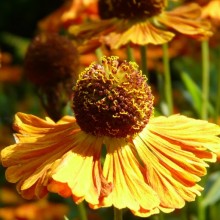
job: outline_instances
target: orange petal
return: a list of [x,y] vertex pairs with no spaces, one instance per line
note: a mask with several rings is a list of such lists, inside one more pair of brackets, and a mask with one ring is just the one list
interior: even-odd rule
[[[154,44],[156,45],[165,43],[171,40],[174,36],[174,34],[170,32],[157,28],[148,21],[144,22],[140,22],[135,24],[130,24],[130,27],[125,30],[123,29],[125,28],[118,29],[114,32],[113,32],[102,38],[104,39],[103,41],[109,45],[110,45],[111,49],[117,49],[124,45],[129,44],[127,43],[131,42],[138,45]],[[121,27],[125,26],[122,23]]]
[[200,6],[196,3],[187,3],[189,4],[185,4],[175,8],[172,10],[167,13],[169,13],[173,15],[179,16],[183,17],[187,19],[196,19],[201,16],[202,11]]
[[194,4],[188,4],[190,5],[185,5],[173,10],[168,12],[164,12],[162,15],[157,17],[157,21],[162,24],[180,33],[190,36],[199,40],[201,40],[205,39],[209,37],[213,34],[210,29],[211,27],[210,22],[206,21],[200,19],[201,9],[198,5]]
[[90,22],[83,25],[75,26],[70,27],[69,32],[74,35],[78,37],[83,41],[80,47],[82,47],[81,51],[86,52],[90,49],[102,45],[100,44],[105,44],[111,47],[111,49],[117,49],[120,47],[125,45],[130,42],[140,45],[145,45],[150,43],[155,44],[162,44],[167,42],[171,40],[174,36],[174,34],[170,32],[157,28],[148,21],[145,22],[133,23],[126,20],[113,18],[107,20]]
[[135,157],[133,149],[134,147],[128,143],[123,139],[111,139],[106,138],[104,141],[107,147],[107,153],[104,165],[103,171],[106,178],[108,182],[112,182],[113,185],[112,192],[108,197],[103,198],[102,203],[98,204],[97,207],[106,206],[110,206],[112,205],[120,209],[128,207],[134,214],[141,216],[149,216],[153,214],[158,213],[158,209],[159,201],[157,196],[152,188],[145,183],[143,175],[141,171],[141,167],[136,157]]
[[92,204],[97,204],[101,198],[106,196],[110,193],[112,188],[111,184],[108,184],[102,174],[100,159],[100,153],[102,145],[102,138],[98,138],[94,136],[86,134],[79,134],[77,146],[71,151],[70,151],[63,157],[62,161],[57,168],[53,171],[52,178],[53,180],[49,186],[50,191],[58,193],[63,196],[67,196],[66,191],[71,193],[72,196],[76,203],[80,202],[84,199],[88,202]]
[[205,5],[202,9],[202,16],[203,18],[207,18],[211,19],[214,24],[219,25],[220,19],[220,13],[219,15],[220,7],[220,1],[215,0],[217,1],[212,0],[214,1],[209,1],[207,5]]
[[64,155],[70,150],[74,148],[76,140],[74,139],[75,135],[81,131],[75,122],[75,118],[72,117],[71,122],[67,123],[65,118],[62,118],[63,122],[58,122],[61,124],[56,124],[51,121],[47,121],[37,118],[36,116],[18,113],[15,118],[15,124],[14,128],[20,133],[15,135],[18,143],[5,148],[1,152],[1,159],[3,166],[8,167],[6,171],[6,178],[11,182],[18,182],[17,187],[18,191],[26,198],[30,199],[33,197],[40,197],[45,195],[47,190],[46,188],[51,176],[51,173],[54,168],[59,165],[60,159]]
[[118,20],[116,19],[109,19],[107,20],[97,21],[93,21],[89,22],[79,25],[72,25],[69,29],[69,33],[74,36],[76,36],[81,40],[89,40],[99,36],[105,35],[109,33],[114,30],[117,26]]
[[220,146],[220,139],[216,136],[220,134],[220,130],[219,126],[201,120],[197,120],[178,115],[167,117],[160,117],[152,118],[146,128],[133,140],[140,158],[145,166],[145,171],[146,181],[157,193],[160,199],[160,209],[165,212],[170,212],[172,209],[184,207],[185,201],[191,201],[195,200],[195,196],[200,194],[202,187],[196,184],[200,179],[200,176],[205,175],[207,165],[206,161],[214,162],[217,156],[206,150],[209,149],[212,151],[216,151]]

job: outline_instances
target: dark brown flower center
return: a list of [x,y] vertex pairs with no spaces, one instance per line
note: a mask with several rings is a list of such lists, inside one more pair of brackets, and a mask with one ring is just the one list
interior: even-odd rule
[[98,1],[99,9],[99,13],[102,19],[106,19],[114,17],[129,19],[133,18],[134,19],[149,18],[156,15],[161,13],[166,4],[166,0],[100,0]]
[[34,38],[29,47],[26,54],[25,59],[25,63],[24,68],[26,73],[28,77],[34,84],[42,86],[48,86],[48,84],[57,84],[62,81],[67,80],[72,80],[70,79],[76,80],[78,72],[79,61],[79,57],[77,49],[69,39],[63,36],[53,33],[41,33]]
[[141,131],[147,124],[151,115],[153,107],[153,98],[150,87],[146,84],[146,79],[138,69],[138,66],[133,62],[124,61],[120,63],[117,57],[103,57],[101,64],[93,63],[87,68],[81,74],[74,89],[73,108],[77,122],[83,131],[98,136],[123,137],[132,136]]

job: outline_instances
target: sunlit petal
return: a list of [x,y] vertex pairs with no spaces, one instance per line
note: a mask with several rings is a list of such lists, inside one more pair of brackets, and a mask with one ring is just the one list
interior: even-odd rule
[[213,35],[212,34],[211,29],[210,31],[211,25],[207,21],[203,21],[200,19],[198,19],[201,13],[201,8],[196,4],[190,4],[188,5],[184,5],[173,10],[168,12],[164,12],[161,16],[158,16],[157,21],[161,23],[169,28],[173,29],[178,32],[192,37],[198,39],[204,39],[208,38]]
[[131,26],[130,28],[124,31],[119,32],[114,32],[110,33],[105,39],[104,42],[110,45],[111,49],[117,49],[124,45],[125,45],[131,42],[132,43],[139,45],[154,44],[156,45],[165,43],[171,40],[174,36],[174,34],[170,32],[157,28],[154,26],[149,22],[141,22]]
[[220,132],[220,128],[216,125],[211,124],[205,121],[191,119],[180,115],[176,115],[168,117],[160,117],[152,118],[146,128],[134,140],[137,151],[145,167],[146,182],[157,192],[161,202],[160,206],[163,210],[168,212],[173,208],[179,208],[183,207],[186,201],[191,201],[195,200],[195,196],[200,195],[201,187],[195,183],[201,179],[198,177],[205,175],[207,164],[205,161],[215,161],[216,157],[212,152],[207,151],[207,147],[214,152],[219,148],[220,140],[216,137]]
[[98,206],[110,206],[112,205],[120,209],[127,207],[135,213],[141,216],[148,216],[155,213],[158,213],[158,208],[159,201],[158,197],[155,193],[154,190],[145,183],[144,180],[141,166],[135,156],[134,150],[132,144],[131,146],[122,139],[106,139],[105,143],[107,146],[107,153],[104,165],[104,176],[106,177],[107,181],[112,182],[113,186],[112,193],[108,197],[104,198],[102,203]]
[[62,147],[67,140],[63,139],[64,134],[68,133],[67,138],[69,137],[69,141],[72,141],[72,136],[79,131],[74,119],[73,117],[70,124],[61,124],[57,125],[53,122],[49,122],[41,119],[35,116],[19,113],[16,115],[14,129],[20,134],[16,134],[17,141],[18,143],[10,146],[2,150],[1,155],[2,165],[9,167],[6,171],[6,178],[11,182],[18,182],[17,189],[25,198],[40,197],[46,194],[46,188],[50,175],[51,168],[57,165],[59,159],[73,146]]
[[[111,191],[111,184],[106,181],[103,176],[101,167],[100,158],[100,153],[102,145],[102,138],[97,138],[97,137],[81,133],[79,133],[76,138],[77,142],[75,142],[76,147],[71,151],[70,151],[63,157],[61,162],[57,168],[53,170],[52,175],[53,180],[49,186],[49,190],[58,193],[64,197],[72,195],[76,203],[80,202],[84,199],[92,204],[97,204],[99,200],[103,197],[108,195]],[[69,192],[70,194],[66,193]]]

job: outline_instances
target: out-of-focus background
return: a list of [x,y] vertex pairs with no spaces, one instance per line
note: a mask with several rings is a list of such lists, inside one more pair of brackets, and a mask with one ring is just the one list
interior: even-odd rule
[[[69,4],[63,0],[0,0],[0,149],[5,147],[14,143],[12,124],[16,112],[23,112],[33,114],[42,117],[48,115],[47,108],[42,100],[41,94],[38,87],[26,75],[24,69],[25,54],[30,43],[36,35],[43,31],[65,33],[65,27],[60,28],[59,23],[60,16],[65,9]],[[202,94],[201,63],[201,43],[188,39],[178,35],[169,45],[171,72],[174,102],[174,112],[184,114],[191,117],[197,118],[201,117]],[[64,216],[69,219],[79,219],[79,210],[76,205],[72,202],[71,198],[65,199],[52,194],[41,200],[27,201],[21,198],[16,191],[15,184],[8,183],[5,178],[5,169],[0,165],[0,220],[59,220],[64,219]],[[204,204],[207,220],[218,220],[220,215],[220,167],[219,162],[211,166],[208,174],[204,179],[202,183],[205,189],[201,198],[202,202],[198,200],[192,203],[187,204],[182,210],[177,210],[170,214],[162,214],[150,217],[149,219],[190,220],[194,220],[198,219],[198,204]],[[161,91],[164,85],[163,79],[162,54],[161,47],[149,45],[148,50],[148,63],[149,73],[148,77],[155,97],[155,114],[166,114],[166,106]],[[220,75],[220,45],[217,37],[210,39],[210,72],[209,101],[209,121],[219,123],[219,112],[215,109],[219,98],[217,94],[218,88],[218,75]],[[92,210],[86,205],[89,220],[108,220],[113,219],[113,215],[112,208],[105,208],[97,210]],[[95,59],[95,55],[89,54],[80,56],[80,67],[81,69]],[[132,215],[129,210],[124,210],[124,219],[129,220],[142,219]],[[82,16],[86,16],[82,10],[77,17],[73,19],[72,24],[82,22]],[[96,10],[91,9],[87,13],[95,17]],[[71,113],[71,106],[67,106],[65,111]],[[217,30],[214,36],[217,36],[219,31]],[[116,53],[121,54],[121,51]],[[58,26],[60,29],[56,30]]]

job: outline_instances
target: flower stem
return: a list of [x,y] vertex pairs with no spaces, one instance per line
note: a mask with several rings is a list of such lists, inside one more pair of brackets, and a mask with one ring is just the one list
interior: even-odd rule
[[208,40],[204,41],[203,40],[201,46],[202,52],[202,102],[201,117],[202,119],[207,120],[208,118],[208,108],[209,90],[209,47]]
[[188,219],[187,216],[187,205],[181,210],[181,214],[180,219],[183,220],[187,220]]
[[148,77],[148,73],[147,62],[147,47],[145,44],[144,46],[140,46],[141,61],[141,65],[143,74]]
[[82,202],[77,206],[78,208],[80,219],[81,220],[88,220],[87,215],[86,208],[83,202]]
[[99,63],[101,63],[101,59],[103,55],[101,48],[97,48],[95,52],[97,58]]
[[[197,206],[198,218],[196,219],[201,220],[206,220],[206,210],[205,206],[202,205],[202,202],[204,198],[203,195],[201,195],[197,197]],[[207,175],[206,177],[202,177],[204,178],[200,181],[200,184],[203,188],[207,179]]]
[[128,61],[135,61],[135,60],[134,56],[133,51],[129,44],[127,44],[127,49],[126,47],[127,51],[127,57]]
[[220,64],[218,61],[217,65],[218,69],[217,67],[218,70],[217,75],[217,91],[216,100],[216,104],[215,119],[215,123],[219,124],[218,123],[218,119],[220,110],[220,97],[219,99],[220,95]]
[[202,204],[203,197],[199,196],[198,199],[198,204],[197,202],[198,210],[198,220],[205,220],[206,219],[205,214],[205,209]]
[[114,220],[123,220],[122,215],[122,210],[120,209],[118,209],[114,207]]
[[168,44],[166,43],[162,45],[163,49],[163,62],[164,68],[165,84],[165,98],[167,103],[168,109],[168,114],[172,114],[173,112],[173,99],[172,94],[171,79],[169,57]]

